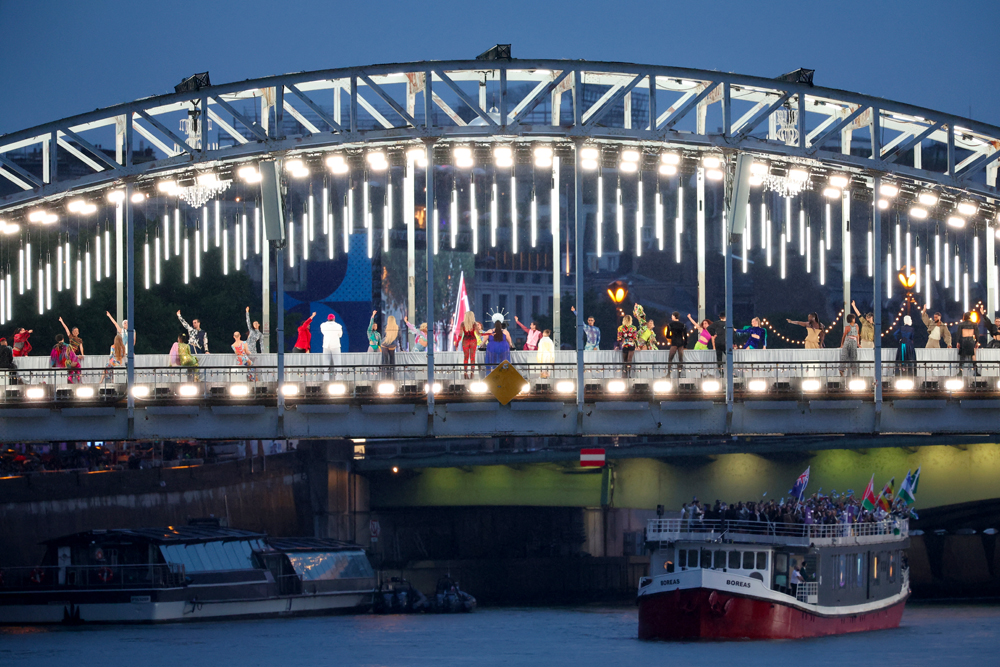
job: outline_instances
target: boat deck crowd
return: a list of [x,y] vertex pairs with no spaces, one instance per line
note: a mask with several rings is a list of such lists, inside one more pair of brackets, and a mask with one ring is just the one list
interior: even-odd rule
[[711,521],[729,521],[818,525],[876,523],[891,518],[905,518],[912,514],[906,503],[899,498],[887,503],[888,510],[878,503],[870,510],[863,508],[861,500],[849,492],[843,495],[832,491],[830,495],[813,494],[800,500],[793,498],[777,500],[742,501],[734,503],[726,503],[717,499],[713,505],[703,504],[695,498],[689,503],[684,503],[680,511],[680,519],[697,523]]

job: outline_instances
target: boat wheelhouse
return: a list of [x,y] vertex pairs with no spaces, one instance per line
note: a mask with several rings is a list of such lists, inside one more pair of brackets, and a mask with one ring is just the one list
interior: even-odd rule
[[215,526],[198,525],[161,528],[94,530],[49,540],[41,566],[0,569],[0,624],[93,623],[140,623],[364,611],[371,607],[377,577],[360,546],[333,540],[310,538],[270,538],[264,534]]
[[908,545],[908,524],[906,519],[889,518],[875,523],[837,524],[806,524],[757,521],[652,519],[647,528],[647,544],[652,550],[649,576],[641,579],[638,594],[640,639],[797,638],[897,627],[910,589],[904,551]]

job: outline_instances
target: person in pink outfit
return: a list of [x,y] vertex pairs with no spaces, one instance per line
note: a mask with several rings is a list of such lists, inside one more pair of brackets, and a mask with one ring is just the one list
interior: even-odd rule
[[515,323],[526,333],[527,337],[523,350],[533,351],[537,350],[539,341],[542,337],[542,331],[538,329],[536,322],[531,322],[530,329],[520,322],[518,318],[515,315]]

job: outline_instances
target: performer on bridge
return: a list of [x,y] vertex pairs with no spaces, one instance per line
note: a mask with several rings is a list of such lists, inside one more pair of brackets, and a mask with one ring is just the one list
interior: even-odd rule
[[[115,327],[117,332],[121,337],[125,352],[127,355],[128,345],[127,336],[128,324],[128,319],[122,321],[121,325],[118,324],[114,317],[113,318],[107,310],[106,315],[112,322]],[[133,338],[137,341],[137,332],[133,332]]]
[[476,319],[473,312],[470,310],[465,312],[461,328],[461,347],[463,354],[463,361],[464,379],[470,379],[473,377],[478,345],[478,338],[476,334]]
[[247,306],[245,315],[248,329],[247,341],[246,342],[251,354],[256,354],[260,353],[260,343],[262,339],[262,334],[260,328],[260,323],[256,321],[251,322],[249,315],[249,306]]
[[252,369],[253,363],[247,343],[241,340],[241,335],[238,331],[233,334],[234,338],[234,342],[231,346],[236,357],[238,364],[248,369],[247,376],[248,381],[253,382],[257,381],[257,376]]
[[390,314],[386,321],[385,333],[381,341],[380,346],[383,369],[383,379],[392,379],[393,375],[393,368],[395,364],[395,353],[399,343],[398,336],[398,326],[395,317]]
[[622,319],[622,324],[618,327],[617,334],[617,341],[622,352],[623,370],[623,377],[630,377],[631,369],[631,365],[637,343],[638,330],[632,323],[632,317],[629,315],[624,315]]
[[874,339],[875,335],[874,324],[874,314],[870,311],[862,318],[861,313],[858,309],[853,299],[851,305],[855,314],[860,320],[860,348],[865,349],[870,349],[874,348]]
[[915,371],[915,365],[916,359],[913,335],[912,319],[909,315],[905,315],[903,319],[903,324],[894,334],[898,345],[896,359],[898,363],[898,372],[903,375],[913,375]]
[[310,316],[299,325],[297,329],[297,339],[292,351],[294,353],[309,353],[311,350],[311,323],[316,314],[314,311]]
[[487,348],[484,357],[485,366],[484,370],[487,375],[498,365],[504,361],[510,361],[510,354],[511,346],[509,342],[509,333],[504,329],[502,320],[496,320],[494,323],[494,328],[492,332],[488,337]]
[[176,341],[172,346],[169,355],[170,365],[177,367],[188,367],[188,381],[198,381],[198,376],[197,371],[189,370],[200,366],[197,358],[192,355],[189,345],[185,342],[185,338],[184,334],[179,334]]
[[537,350],[539,340],[542,336],[542,332],[538,328],[537,323],[533,321],[530,324],[530,329],[522,324],[515,314],[515,322],[527,335],[526,341],[523,349],[527,351],[533,351]]
[[711,334],[712,320],[706,319],[699,323],[693,318],[691,314],[687,314],[688,319],[692,324],[697,332],[697,341],[694,347],[695,350],[706,350],[711,349],[713,336]]
[[747,342],[744,344],[743,349],[766,349],[766,341],[767,333],[765,329],[761,327],[761,321],[759,317],[754,317],[751,322],[751,326],[742,328],[740,332],[747,335]]
[[122,333],[117,333],[111,348],[108,362],[100,383],[106,382],[109,378],[114,381],[113,369],[122,367],[126,362],[127,349],[124,343]]
[[375,320],[375,317],[378,311],[373,311],[369,325],[367,329],[367,334],[369,342],[368,353],[380,351],[381,335],[378,330],[378,324]]
[[654,350],[658,349],[655,328],[655,322],[651,319],[648,320],[644,318],[644,311],[641,305],[636,304],[634,310],[634,314],[639,323],[636,350]]
[[413,333],[415,337],[414,341],[415,351],[420,352],[426,352],[427,348],[427,323],[425,322],[420,324],[419,328],[410,323],[404,314],[403,321],[409,331]]
[[857,352],[860,342],[860,333],[855,314],[850,313],[845,315],[845,321],[844,330],[842,338],[840,358],[841,364],[840,375],[843,376],[846,371],[849,375],[853,375],[856,367],[858,356]]
[[684,360],[684,351],[686,346],[687,332],[686,328],[680,320],[680,316],[679,312],[675,311],[671,315],[671,319],[666,328],[666,333],[669,349],[667,375],[670,375],[674,357],[678,357],[678,373],[682,372]]
[[6,338],[0,338],[0,384],[4,384],[9,381],[10,384],[19,384],[20,382],[16,373],[16,365],[13,359],[14,357],[13,350],[8,344]]
[[322,336],[322,351],[328,361],[330,366],[339,366],[341,359],[340,355],[341,351],[341,340],[343,333],[343,326],[337,321],[333,313],[328,315],[327,321],[322,323],[320,327]]
[[72,347],[64,342],[64,338],[62,334],[57,334],[55,338],[56,342],[50,353],[50,367],[55,368],[67,369],[68,373],[68,382],[71,384],[79,383],[81,380],[80,368],[81,364]]
[[13,357],[19,357],[28,356],[32,348],[28,340],[33,330],[27,330],[22,327],[16,329],[14,336],[13,353]]
[[808,314],[805,322],[787,319],[787,322],[794,325],[802,326],[807,328],[806,337],[804,347],[806,349],[819,349],[824,346],[825,332],[824,328],[818,317],[817,313],[813,312]]
[[971,365],[973,373],[973,375],[978,375],[975,362],[976,358],[976,350],[978,346],[977,337],[977,326],[972,321],[972,313],[965,313],[962,321],[957,328],[958,340],[956,343],[959,355],[959,375],[963,375],[963,370],[966,365]]
[[549,378],[551,367],[555,362],[555,354],[554,342],[551,338],[551,330],[545,329],[542,334],[542,336],[539,340],[536,355],[536,363],[543,365],[540,375],[543,378]]
[[[585,337],[585,350],[599,350],[601,333],[599,328],[595,326],[595,318],[589,315],[586,320],[586,324],[582,325]],[[575,307],[571,305],[571,311],[575,313]]]
[[932,318],[927,316],[927,305],[925,304],[921,311],[921,318],[928,331],[928,340],[924,348],[950,348],[952,345],[952,339],[950,331],[947,324],[941,320],[941,312],[934,312]]
[[726,351],[726,312],[720,312],[717,321],[710,324],[709,329],[712,339],[712,346],[716,353],[717,371],[721,377],[725,363]]
[[188,343],[193,353],[200,354],[209,354],[207,332],[203,331],[199,319],[192,320],[192,325],[189,325],[182,316],[179,309],[176,314],[181,324],[188,331]]
[[66,337],[69,345],[80,360],[84,357],[84,347],[83,342],[79,335],[79,331],[78,327],[68,328],[62,318],[60,316],[59,321],[66,333]]

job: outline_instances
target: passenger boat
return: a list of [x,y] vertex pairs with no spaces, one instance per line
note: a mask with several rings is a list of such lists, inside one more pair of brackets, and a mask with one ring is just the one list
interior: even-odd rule
[[49,540],[41,566],[0,569],[0,624],[115,623],[146,623],[358,612],[370,609],[377,578],[364,552],[359,546],[334,540],[310,538],[270,538],[264,534],[215,526],[199,525],[163,528],[94,530]]
[[[638,635],[642,639],[792,639],[898,627],[909,592],[909,575],[904,552],[908,545],[908,523],[906,519],[887,519],[874,523],[819,525],[720,520],[653,519],[647,525],[646,538],[651,550],[650,576],[641,579],[638,591],[639,621]],[[804,583],[792,584],[792,573],[799,566]]]

